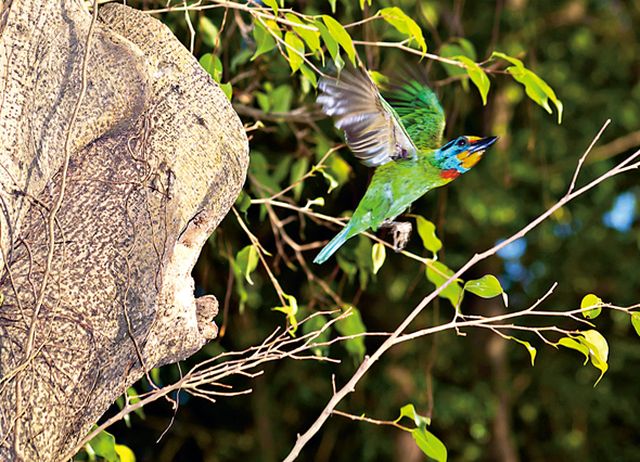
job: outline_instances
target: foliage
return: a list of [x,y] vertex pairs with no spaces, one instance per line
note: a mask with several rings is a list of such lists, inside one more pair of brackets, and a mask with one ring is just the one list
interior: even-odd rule
[[[532,2],[428,2],[388,1],[279,3],[273,0],[257,4],[202,3],[216,8],[193,8],[187,16],[196,28],[194,54],[216,81],[228,84],[226,92],[246,124],[251,140],[251,165],[245,190],[232,213],[213,235],[195,272],[199,292],[217,294],[226,313],[224,337],[190,360],[191,364],[223,351],[234,351],[260,342],[281,324],[298,336],[314,325],[295,330],[298,320],[315,311],[331,308],[352,309],[354,314],[333,326],[325,335],[353,336],[363,332],[391,332],[424,296],[445,283],[472,255],[489,248],[519,230],[566,192],[579,157],[607,117],[615,121],[585,163],[579,184],[615,165],[616,157],[634,146],[619,141],[640,125],[640,87],[634,73],[640,46],[634,31],[640,14],[625,2],[575,0]],[[526,329],[448,331],[407,342],[391,350],[339,408],[354,415],[370,414],[392,419],[399,410],[416,425],[408,429],[419,449],[439,461],[448,454],[452,460],[495,460],[506,451],[516,451],[522,460],[631,460],[636,456],[632,437],[640,431],[634,371],[639,359],[640,314],[607,308],[637,303],[636,257],[640,243],[633,209],[625,225],[603,218],[614,211],[622,192],[637,197],[637,175],[616,177],[559,211],[527,237],[513,243],[446,288],[416,323],[415,329],[449,322],[453,317],[498,314],[531,306],[556,281],[560,283],[542,310],[575,310],[575,317],[558,321],[560,331],[545,332],[543,337]],[[346,244],[331,261],[318,268],[310,264],[321,244],[337,232],[340,216],[349,216],[366,188],[369,173],[348,154],[330,120],[324,120],[313,105],[319,75],[360,59],[383,80],[407,67],[424,69],[448,113],[446,139],[465,133],[500,135],[501,140],[474,170],[441,191],[430,193],[413,207],[416,229],[406,250],[417,258],[390,252],[378,241],[362,236]],[[267,368],[249,396],[219,401],[215,407],[182,393],[172,429],[157,446],[153,443],[174,414],[167,406],[151,406],[144,421],[133,417],[134,433],[118,427],[113,432],[143,460],[160,460],[158,454],[172,450],[176,460],[281,460],[300,431],[318,415],[333,389],[348,380],[366,353],[373,351],[382,341],[373,336],[319,348],[315,352],[344,360],[341,365],[289,361]],[[398,460],[398,428],[348,420],[335,416],[307,450],[306,460]],[[160,13],[161,19],[188,45],[191,40],[183,11]],[[160,372],[161,383],[178,379],[180,370],[171,365]],[[569,349],[579,352],[592,367],[582,369]],[[497,422],[506,425],[507,436],[495,433]],[[316,317],[317,328],[328,320]]]

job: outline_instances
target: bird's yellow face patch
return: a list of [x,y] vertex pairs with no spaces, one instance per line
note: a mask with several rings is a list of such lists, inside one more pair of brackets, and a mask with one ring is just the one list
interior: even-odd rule
[[[478,163],[484,154],[484,150],[470,153],[468,150],[458,154],[457,157],[461,162],[461,166],[466,169],[470,169]],[[472,136],[467,136],[468,142],[472,147],[474,143],[483,139],[482,137]]]

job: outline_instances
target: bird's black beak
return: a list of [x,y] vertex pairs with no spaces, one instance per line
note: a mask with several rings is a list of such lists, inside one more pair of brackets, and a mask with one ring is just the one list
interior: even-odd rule
[[485,150],[495,143],[498,139],[498,136],[492,136],[490,137],[482,138],[470,143],[469,146],[468,152],[471,153]]

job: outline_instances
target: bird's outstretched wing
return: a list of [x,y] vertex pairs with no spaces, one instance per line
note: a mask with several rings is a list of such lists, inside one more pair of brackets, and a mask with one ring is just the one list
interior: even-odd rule
[[376,167],[394,160],[416,157],[416,147],[393,108],[386,102],[367,74],[357,69],[344,69],[337,78],[322,78],[319,83],[321,93],[317,99],[325,114],[334,117],[336,126],[344,131],[346,141],[356,157],[367,166]]
[[442,146],[442,138],[445,125],[445,115],[436,95],[427,85],[416,80],[410,80],[403,84],[393,87],[388,91],[383,93],[388,103],[398,115],[401,123],[415,145],[420,149],[437,149]]

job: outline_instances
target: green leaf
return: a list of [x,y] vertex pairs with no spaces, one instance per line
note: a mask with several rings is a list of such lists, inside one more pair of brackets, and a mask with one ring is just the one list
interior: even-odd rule
[[322,39],[338,70],[342,69],[344,66],[344,62],[340,56],[339,51],[339,46],[337,41],[333,37],[327,28],[323,23],[318,20],[314,24],[318,29],[320,33]]
[[492,57],[498,57],[509,62],[514,65],[509,67],[505,70],[510,73],[515,80],[524,86],[527,96],[542,107],[551,114],[552,110],[549,104],[549,100],[554,103],[558,112],[558,123],[560,124],[562,120],[563,105],[556,95],[553,89],[541,78],[536,74],[525,67],[521,60],[509,56],[500,52],[493,52]]
[[631,321],[632,325],[636,332],[639,337],[640,335],[640,312],[635,312],[631,313]]
[[239,212],[244,213],[245,213],[248,208],[250,207],[251,203],[251,198],[243,189],[236,200],[235,205]]
[[[437,288],[443,285],[454,273],[454,272],[441,262],[437,261],[432,261],[427,265],[426,272],[426,276],[428,280],[434,284]],[[458,280],[453,280],[438,296],[449,300],[453,307],[457,310],[462,298],[463,290]]]
[[103,430],[87,443],[91,448],[95,454],[97,456],[105,460],[105,462],[119,462],[119,458],[115,446],[115,439],[113,435]]
[[256,51],[251,58],[251,62],[259,56],[272,50],[276,47],[276,43],[274,38],[268,30],[259,22],[254,22],[253,37],[256,42]]
[[298,305],[297,300],[294,296],[283,294],[283,295],[288,305],[275,307],[272,310],[281,312],[285,314],[290,325],[289,332],[291,335],[295,335],[296,330],[297,332],[298,322],[296,316],[298,312]]
[[222,75],[222,69],[223,71],[222,63],[218,56],[211,53],[205,53],[199,60],[200,65],[209,73],[216,82],[220,82]]
[[227,82],[228,83],[220,83],[219,86],[229,101],[231,101],[232,97],[233,91],[231,83]]
[[[321,331],[328,321],[323,315],[317,315],[304,322],[302,326],[304,335]],[[330,338],[331,329],[327,328],[314,339],[312,343],[322,343],[327,342]],[[312,350],[314,354],[319,357],[326,355],[329,349],[329,345],[325,345],[321,346],[315,346]]]
[[304,77],[312,84],[314,88],[317,88],[317,77],[315,73],[307,64],[303,63],[300,68],[301,71]]
[[[304,40],[308,48],[311,52],[315,52],[319,50],[321,46],[320,41],[320,35],[319,31],[315,31],[310,29],[306,27],[299,27],[293,26],[293,30]],[[302,26],[310,26],[306,24],[295,15],[290,13],[285,14],[286,19],[293,23],[298,24]]]
[[434,435],[424,428],[415,428],[411,433],[413,438],[420,449],[426,456],[439,462],[447,462],[447,450],[445,445]]
[[570,337],[562,337],[555,345],[560,345],[570,349],[573,349],[580,352],[585,356],[585,360],[583,365],[588,363],[589,359],[589,348],[583,344],[577,341]]
[[248,245],[239,251],[236,256],[236,262],[238,266],[239,274],[243,276],[250,285],[254,285],[250,275],[256,268],[259,259],[257,251],[253,245]]
[[119,462],[136,462],[135,454],[130,448],[124,445],[116,444],[115,446],[115,450],[119,458]]
[[[589,319],[593,319],[597,317],[601,313],[602,309],[601,307],[603,303],[600,298],[593,294],[587,294],[582,298],[581,304],[582,314],[585,318]],[[591,309],[586,309],[590,307],[594,307]]]
[[608,369],[608,358],[609,348],[606,339],[597,330],[588,330],[580,332],[584,339],[582,342],[589,347],[589,352],[592,365],[601,371],[601,373],[594,385],[594,388],[599,382]]
[[427,46],[421,29],[417,23],[412,18],[408,16],[398,7],[390,7],[388,8],[384,8],[378,12],[383,18],[387,22],[401,33],[408,36],[411,40],[415,40],[419,47],[422,49],[423,53],[427,51]]
[[276,0],[263,0],[263,3],[271,8],[277,16],[278,12],[278,4]]
[[[492,298],[505,293],[499,281],[495,276],[488,274],[479,279],[467,281],[464,286],[464,290],[465,290],[483,298]],[[508,306],[508,298],[502,296],[506,306]]]
[[356,52],[351,38],[347,31],[340,23],[330,16],[326,15],[322,15],[323,21],[329,33],[342,48],[346,53],[353,65],[355,65],[355,60]]
[[471,80],[477,88],[482,98],[483,105],[487,105],[487,97],[490,86],[490,81],[484,70],[476,62],[465,56],[456,56],[455,59],[466,65],[466,70]]
[[404,417],[411,419],[414,423],[416,427],[422,427],[430,425],[431,421],[430,418],[421,415],[416,412],[414,404],[410,404],[404,405],[400,410],[400,414],[398,418],[393,422],[397,423]]
[[287,45],[286,49],[287,55],[289,59],[289,64],[294,74],[304,62],[303,58],[305,49],[303,41],[293,32],[289,31],[285,35],[285,42]]
[[531,361],[532,366],[534,366],[535,360],[537,353],[537,352],[536,348],[532,346],[529,342],[513,337],[506,337],[509,339],[521,344],[526,348],[530,355]]
[[373,274],[377,274],[377,273],[384,263],[386,256],[386,252],[385,247],[383,244],[376,242],[372,247]]
[[198,30],[203,43],[209,47],[214,47],[215,45],[216,38],[218,35],[219,31],[217,27],[210,19],[203,15],[201,15],[198,24]]
[[290,176],[290,184],[298,183],[294,185],[293,192],[294,198],[297,202],[300,198],[301,194],[304,187],[304,182],[300,181],[302,177],[306,174],[309,166],[309,157],[301,157],[295,161],[291,169]]
[[434,224],[430,221],[420,216],[416,216],[416,221],[418,233],[422,240],[424,248],[436,254],[442,247],[442,243],[436,235],[436,229]]
[[359,310],[355,307],[351,305],[342,306],[343,310],[351,309],[351,314],[347,317],[342,319],[335,323],[335,330],[342,336],[351,336],[358,335],[358,336],[347,340],[343,343],[347,351],[360,362],[364,357],[366,350],[364,340],[364,336],[358,334],[366,333],[366,328],[362,320]]

